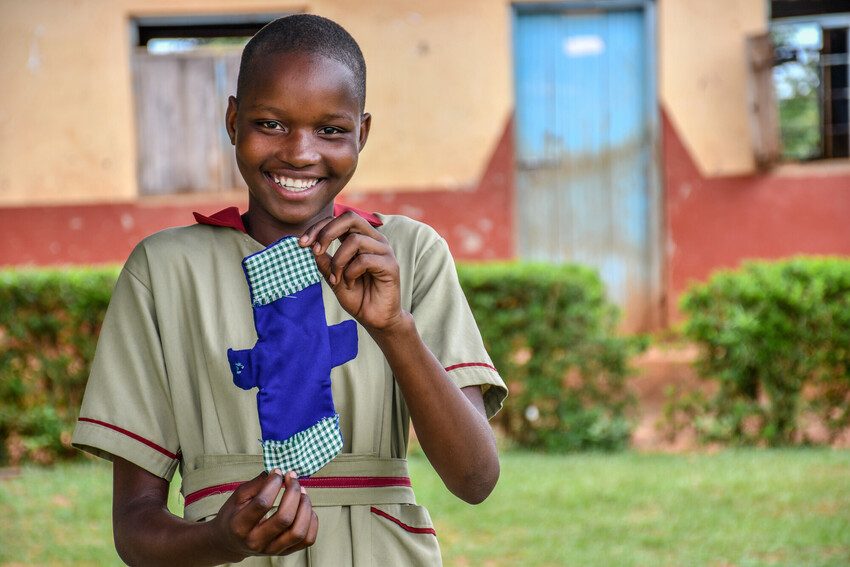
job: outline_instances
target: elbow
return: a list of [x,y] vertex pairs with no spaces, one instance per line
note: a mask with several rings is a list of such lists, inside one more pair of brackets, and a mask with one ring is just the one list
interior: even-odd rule
[[121,535],[119,531],[115,530],[114,529],[113,538],[116,551],[120,559],[127,565],[134,565],[139,564],[138,560],[132,552],[132,547],[129,543],[126,538]]
[[116,551],[120,559],[127,565],[138,565],[143,563],[142,559],[137,552],[132,537],[132,529],[128,524],[129,520],[126,515],[116,510],[113,514],[113,539]]
[[143,526],[152,524],[145,517],[145,512],[149,507],[144,500],[137,500],[126,507],[114,506],[112,523],[113,531],[113,540],[116,552],[125,565],[151,565],[151,558],[145,556],[140,534],[144,532]]
[[485,501],[493,491],[498,481],[500,473],[500,466],[497,458],[488,465],[469,472],[458,485],[455,489],[449,489],[459,498],[469,504],[476,505]]
[[125,565],[138,565],[139,563],[134,557],[127,549],[120,546],[116,540],[116,550],[119,557]]

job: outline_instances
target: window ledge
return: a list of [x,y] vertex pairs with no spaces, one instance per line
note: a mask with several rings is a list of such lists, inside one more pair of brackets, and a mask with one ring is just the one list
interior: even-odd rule
[[771,169],[771,175],[783,177],[800,177],[823,176],[850,175],[850,158],[836,158],[834,159],[828,159],[803,162],[784,162]]

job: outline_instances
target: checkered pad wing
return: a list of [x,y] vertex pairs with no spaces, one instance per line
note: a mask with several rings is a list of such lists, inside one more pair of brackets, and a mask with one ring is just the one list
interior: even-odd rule
[[306,477],[312,475],[338,454],[342,447],[343,442],[339,427],[339,415],[325,418],[309,428],[294,435],[285,441],[267,440],[262,442],[263,458],[265,469],[270,471],[278,467],[282,472],[295,471],[299,477]]
[[296,237],[285,237],[263,250],[243,259],[242,264],[251,288],[251,299],[254,306],[261,306],[271,303],[282,297],[293,294],[321,280],[321,275],[316,264],[314,256],[310,249],[299,246]]

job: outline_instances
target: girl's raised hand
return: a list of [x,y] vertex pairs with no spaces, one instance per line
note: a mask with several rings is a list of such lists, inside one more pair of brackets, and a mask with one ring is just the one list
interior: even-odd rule
[[[240,561],[246,557],[260,555],[286,555],[312,545],[315,541],[318,529],[318,519],[312,508],[309,498],[300,486],[294,473],[288,473],[285,479],[278,471],[271,474],[261,474],[237,488],[220,510],[213,522],[219,545],[223,544],[229,552],[233,554],[234,561]],[[284,494],[276,511],[267,517],[282,487]]]
[[[386,330],[403,319],[400,298],[399,267],[393,252],[386,238],[365,220],[354,212],[348,211],[335,218],[324,218],[313,225],[298,239],[301,246],[310,248],[316,257],[318,268],[330,285],[343,308],[369,330]],[[341,244],[332,256],[326,252],[334,239],[340,240]]]

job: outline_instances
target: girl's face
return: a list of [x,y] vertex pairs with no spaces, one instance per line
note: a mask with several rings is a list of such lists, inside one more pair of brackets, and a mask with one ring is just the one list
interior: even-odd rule
[[304,53],[287,53],[268,56],[261,61],[239,100],[230,97],[226,117],[227,129],[235,149],[236,161],[249,190],[249,227],[258,223],[273,227],[278,236],[299,235],[313,223],[332,214],[334,199],[352,177],[357,165],[359,153],[367,139],[371,117],[361,112],[361,102],[357,95],[352,71],[342,63],[316,54]]

